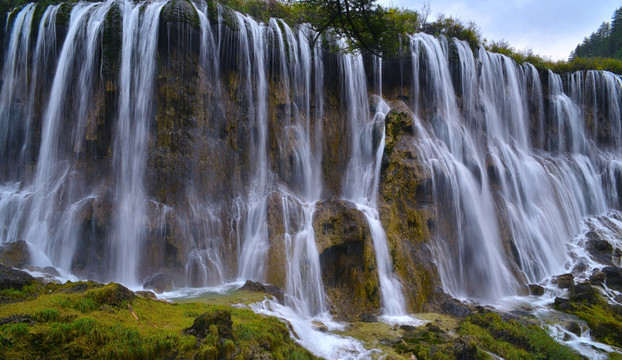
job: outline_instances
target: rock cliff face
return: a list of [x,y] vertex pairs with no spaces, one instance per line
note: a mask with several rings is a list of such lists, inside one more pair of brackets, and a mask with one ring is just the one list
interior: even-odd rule
[[[269,283],[285,289],[285,303],[306,302],[311,313],[328,309],[348,321],[383,312],[383,275],[377,235],[372,230],[370,212],[376,211],[386,236],[390,274],[398,280],[409,311],[433,310],[443,293],[486,299],[526,292],[526,286],[563,269],[566,242],[576,234],[583,217],[620,208],[621,166],[620,78],[612,74],[592,71],[558,76],[480,49],[473,53],[466,43],[416,34],[409,39],[409,57],[381,62],[371,56],[330,52],[340,44],[331,38],[309,43],[311,30],[304,26],[293,27],[273,18],[267,25],[216,4],[174,0],[136,4],[132,2],[29,4],[13,11],[8,19],[0,105],[0,163],[2,186],[0,201],[0,243],[37,249],[27,260],[38,266],[52,265],[80,277],[102,281],[116,280],[138,285],[163,274],[174,287],[215,285],[241,278]],[[353,181],[365,189],[366,199],[349,198]],[[360,160],[361,179],[351,179],[354,159]],[[145,34],[147,23],[157,27],[150,38]],[[141,119],[145,121],[144,137],[138,134]],[[124,146],[141,151],[120,154]],[[595,253],[605,246],[590,243]],[[126,119],[132,131],[122,132]],[[122,219],[128,207],[132,220]],[[157,44],[152,54],[147,52],[149,44]]]

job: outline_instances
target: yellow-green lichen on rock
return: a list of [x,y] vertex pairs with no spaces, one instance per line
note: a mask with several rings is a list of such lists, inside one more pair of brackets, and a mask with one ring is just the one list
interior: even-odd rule
[[364,214],[355,208],[353,204],[343,200],[326,200],[318,203],[313,220],[313,224],[322,272],[322,279],[331,304],[331,310],[337,318],[352,321],[364,316],[377,313],[380,307],[379,292],[379,282],[374,249],[370,230]]
[[437,271],[433,263],[430,249],[431,231],[434,225],[433,213],[429,196],[425,191],[425,187],[429,182],[418,158],[418,152],[415,146],[415,135],[413,131],[413,117],[404,105],[398,103],[385,119],[386,146],[382,166],[379,194],[379,214],[387,235],[387,239],[395,270],[402,281],[411,310],[420,311],[429,309],[432,305],[439,283]]

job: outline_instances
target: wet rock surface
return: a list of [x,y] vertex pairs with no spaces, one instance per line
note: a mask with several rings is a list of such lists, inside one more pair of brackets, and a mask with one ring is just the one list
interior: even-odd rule
[[530,284],[528,285],[530,294],[536,296],[540,296],[544,294],[544,288],[541,286],[537,284]]
[[615,249],[607,240],[600,239],[595,232],[588,232],[586,236],[590,239],[586,242],[586,248],[590,254],[594,257],[595,260],[602,264],[607,265],[614,265],[613,261],[615,258],[619,258],[619,250]]
[[244,290],[256,292],[262,292],[271,295],[276,298],[279,303],[284,304],[285,297],[283,290],[273,285],[267,285],[249,280],[247,280],[245,284],[239,290]]
[[20,240],[15,242],[0,245],[0,264],[5,266],[18,268],[22,268],[28,264],[30,257],[29,253],[28,244],[24,240]]
[[322,279],[331,303],[332,310],[338,318],[354,320],[364,313],[376,313],[379,309],[379,282],[373,245],[370,229],[364,214],[355,208],[354,204],[343,200],[326,200],[318,203],[313,220],[313,224],[320,260]]
[[169,275],[162,273],[153,276],[148,279],[144,282],[143,287],[146,289],[152,289],[157,293],[161,293],[169,291],[173,288],[173,283],[172,279]]
[[559,288],[566,289],[570,288],[574,283],[574,277],[572,274],[568,273],[569,274],[564,274],[560,275],[556,278],[557,284]]
[[605,284],[610,288],[615,290],[622,291],[622,268],[616,267],[606,267],[601,270],[605,277]]
[[0,265],[0,290],[11,289],[20,289],[26,285],[32,284],[35,280],[32,276],[25,272],[18,270],[2,265]]
[[433,232],[442,230],[443,225],[434,218],[430,206],[432,202],[431,193],[427,190],[431,182],[419,159],[419,151],[415,145],[416,135],[413,128],[414,118],[403,102],[395,102],[394,109],[385,116],[386,142],[388,146],[383,156],[379,189],[379,215],[384,228],[395,271],[402,282],[409,308],[415,311],[424,311],[438,308],[442,293],[438,286],[440,282],[431,251]]

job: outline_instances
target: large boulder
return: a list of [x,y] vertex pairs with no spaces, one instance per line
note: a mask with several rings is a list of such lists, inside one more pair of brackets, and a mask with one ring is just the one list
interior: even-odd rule
[[574,276],[570,273],[566,273],[568,274],[564,274],[557,276],[556,281],[557,279],[557,284],[559,288],[566,289],[570,288],[574,283]]
[[605,284],[610,288],[614,290],[622,291],[622,268],[616,267],[606,267],[602,269],[602,273],[604,273],[606,278]]
[[571,301],[576,302],[592,304],[597,303],[599,299],[597,292],[592,285],[588,282],[585,282],[574,285],[571,285],[569,289],[569,297]]
[[601,238],[598,233],[594,231],[590,231],[585,235],[588,239],[586,243],[586,248],[592,257],[601,264],[610,266],[614,265],[614,261],[620,260],[620,250],[613,247],[611,243],[606,240]]
[[245,284],[239,290],[245,290],[255,292],[262,292],[273,296],[280,302],[278,303],[284,304],[285,298],[283,290],[273,285],[267,285],[249,280],[247,280]]
[[28,264],[30,256],[29,252],[28,245],[24,240],[20,240],[18,241],[4,244],[0,246],[0,264],[10,267],[22,268]]
[[537,284],[529,284],[528,286],[530,294],[536,296],[542,296],[544,293],[544,288],[541,286]]
[[146,289],[150,289],[158,293],[162,293],[173,289],[173,282],[172,278],[168,275],[163,273],[158,274],[154,275],[146,280],[142,286]]
[[8,267],[0,264],[0,290],[13,289],[20,289],[26,285],[32,284],[35,280],[34,278],[25,272]]
[[188,335],[195,335],[198,339],[202,339],[211,334],[210,333],[210,327],[214,326],[216,329],[218,338],[223,339],[233,339],[233,333],[231,311],[224,309],[219,310],[208,311],[195,318],[192,326],[184,330],[184,333]]
[[318,203],[313,219],[313,227],[320,259],[323,282],[331,302],[331,311],[340,319],[354,321],[367,314],[378,312],[380,306],[379,291],[379,283],[374,248],[369,226],[364,214],[355,208],[353,204],[344,200],[329,200]]

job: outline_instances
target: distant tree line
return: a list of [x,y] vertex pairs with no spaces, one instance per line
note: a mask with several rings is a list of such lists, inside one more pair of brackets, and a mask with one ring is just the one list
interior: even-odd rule
[[578,58],[593,58],[597,57],[610,58],[622,60],[622,6],[614,12],[611,22],[603,22],[599,28],[588,37],[584,38],[583,42],[577,46],[575,50],[571,54],[571,59]]

